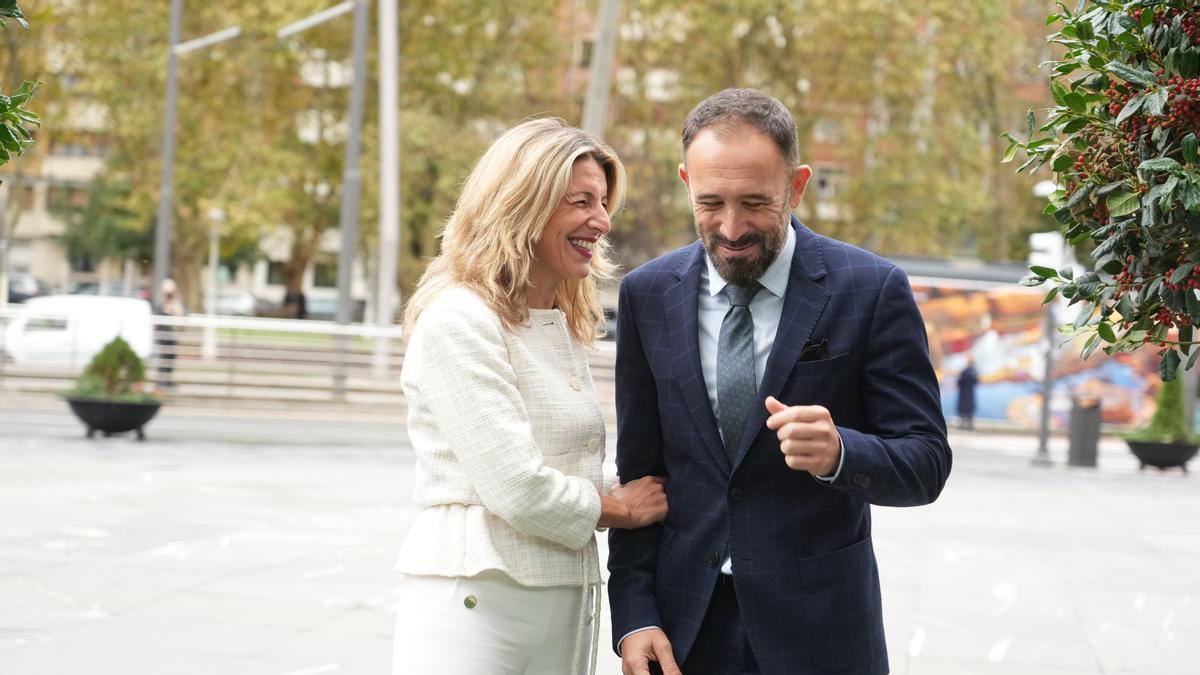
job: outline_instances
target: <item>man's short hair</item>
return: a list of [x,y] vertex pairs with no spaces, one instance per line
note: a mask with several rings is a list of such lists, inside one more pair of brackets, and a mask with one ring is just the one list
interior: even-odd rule
[[789,167],[799,166],[798,134],[796,124],[789,110],[778,100],[756,89],[740,88],[729,88],[721,91],[705,99],[690,112],[682,128],[682,144],[684,156],[697,135],[706,128],[714,128],[719,133],[731,130],[740,125],[749,125],[763,133],[775,143]]

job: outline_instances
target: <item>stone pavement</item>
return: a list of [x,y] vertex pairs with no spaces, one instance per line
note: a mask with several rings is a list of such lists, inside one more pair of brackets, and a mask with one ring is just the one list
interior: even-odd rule
[[[393,559],[413,511],[409,498],[413,461],[400,422],[299,418],[259,419],[168,409],[151,426],[147,443],[121,438],[84,440],[77,424],[59,405],[20,407],[0,406],[0,675],[298,675],[387,673],[395,603]],[[1200,673],[1200,495],[1198,478],[1175,473],[1139,472],[1119,441],[1104,440],[1098,470],[1061,467],[1066,444],[1057,438],[1052,446],[1053,469],[1030,467],[1036,441],[1027,435],[954,434],[955,468],[942,498],[931,507],[875,510],[875,532],[893,672],[902,675],[1079,675],[1083,674],[1178,675]],[[619,672],[616,658],[601,648],[601,674]]]

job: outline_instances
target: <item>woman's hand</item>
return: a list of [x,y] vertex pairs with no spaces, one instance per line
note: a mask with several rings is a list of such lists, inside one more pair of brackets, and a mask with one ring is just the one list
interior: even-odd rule
[[646,476],[621,485],[614,486],[608,495],[601,495],[601,514],[598,526],[603,528],[614,527],[625,529],[635,529],[661,521],[667,516],[668,508],[664,486],[667,479],[657,476]]

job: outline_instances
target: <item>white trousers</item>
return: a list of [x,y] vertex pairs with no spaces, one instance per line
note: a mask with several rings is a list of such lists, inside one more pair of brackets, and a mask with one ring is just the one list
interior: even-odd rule
[[[393,675],[570,675],[579,620],[581,588],[575,587],[523,587],[502,572],[488,571],[474,577],[439,577],[404,575],[400,586],[398,614],[394,644]],[[579,660],[582,673],[589,666],[591,632],[589,625]]]

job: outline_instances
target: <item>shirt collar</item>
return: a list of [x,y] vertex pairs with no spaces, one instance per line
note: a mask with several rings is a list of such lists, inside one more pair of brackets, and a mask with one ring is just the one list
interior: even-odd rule
[[[786,293],[791,264],[795,249],[796,242],[794,231],[789,221],[786,228],[786,238],[785,243],[776,258],[768,267],[758,281],[765,289],[778,297],[783,298]],[[706,252],[705,259],[707,268],[708,288],[711,297],[718,295],[728,283],[717,271],[711,259]]]

